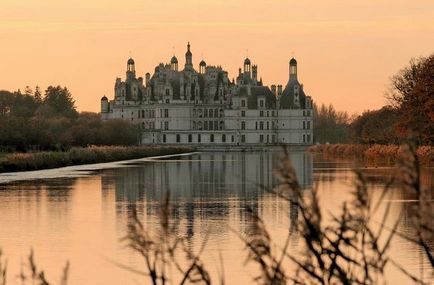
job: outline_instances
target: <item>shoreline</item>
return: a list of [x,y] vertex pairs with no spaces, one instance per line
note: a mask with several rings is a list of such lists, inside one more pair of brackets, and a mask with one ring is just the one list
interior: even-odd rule
[[0,174],[5,173],[10,173],[28,171],[33,171],[59,168],[73,166],[95,164],[140,159],[151,157],[157,157],[167,155],[175,155],[185,153],[190,153],[195,151],[193,147],[157,146],[136,146],[132,147],[116,146],[92,146],[84,148],[76,147],[64,152],[47,152],[11,153],[4,156],[0,163]]
[[[342,158],[357,159],[372,163],[386,162],[387,163],[396,163],[404,152],[403,146],[393,145],[382,145],[376,144],[372,145],[354,144],[319,144],[308,147],[306,151],[313,153],[320,154],[334,158]],[[420,163],[430,166],[434,165],[434,146],[421,146],[415,151],[419,159]]]
[[4,172],[0,173],[0,185],[21,181],[40,180],[62,178],[74,178],[90,176],[91,175],[98,171],[115,168],[130,167],[136,163],[158,160],[181,156],[187,156],[200,153],[196,151],[183,153],[156,156],[125,160],[108,162],[97,163],[77,165],[74,165],[56,168],[35,170],[12,172]]

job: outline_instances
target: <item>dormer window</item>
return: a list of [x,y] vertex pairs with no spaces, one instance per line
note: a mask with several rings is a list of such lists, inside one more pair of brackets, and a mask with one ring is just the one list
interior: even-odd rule
[[241,107],[246,107],[246,100],[241,100]]

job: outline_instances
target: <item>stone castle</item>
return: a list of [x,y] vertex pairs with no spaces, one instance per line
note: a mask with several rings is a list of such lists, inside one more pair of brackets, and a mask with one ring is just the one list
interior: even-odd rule
[[174,55],[169,63],[156,66],[154,74],[146,73],[145,78],[136,76],[135,62],[131,57],[127,62],[126,80],[117,77],[114,89],[114,99],[109,101],[105,95],[101,100],[101,115],[104,120],[119,118],[141,125],[142,133],[141,144],[194,144],[229,146],[286,145],[311,145],[313,140],[313,105],[312,98],[306,95],[297,77],[297,62],[293,57],[289,62],[289,80],[284,88],[280,85],[265,86],[260,78],[258,81],[258,66],[252,64],[249,58],[245,58],[243,69],[240,68],[237,78],[230,80],[226,71],[220,66],[210,66],[203,60],[199,63],[198,71],[194,68],[190,42],[186,51],[184,68],[179,70],[178,60]]

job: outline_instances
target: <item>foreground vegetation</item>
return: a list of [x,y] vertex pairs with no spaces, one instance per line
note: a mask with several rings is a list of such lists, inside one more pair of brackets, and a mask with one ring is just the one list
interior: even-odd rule
[[18,153],[13,153],[6,155],[2,162],[0,158],[0,172],[5,172],[24,171],[45,169],[76,165],[108,162],[141,158],[155,156],[175,154],[184,153],[193,151],[193,148],[185,147],[177,147],[167,146],[163,147],[141,146],[128,147],[116,146],[108,146],[102,147],[93,146],[85,148],[74,147],[67,151],[63,152],[58,151],[44,152]]
[[[337,158],[355,158],[364,160],[370,162],[396,162],[405,150],[403,146],[393,145],[382,145],[376,144],[372,145],[360,144],[321,144],[310,146],[307,150],[314,153],[319,153]],[[434,146],[421,146],[416,149],[416,154],[420,162],[426,164],[434,164]]]

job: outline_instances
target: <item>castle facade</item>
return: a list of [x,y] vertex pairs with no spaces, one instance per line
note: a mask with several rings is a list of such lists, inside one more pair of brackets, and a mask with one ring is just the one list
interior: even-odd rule
[[136,76],[135,62],[131,57],[128,61],[125,81],[120,78],[116,79],[114,90],[114,99],[109,101],[105,95],[101,100],[101,115],[103,120],[114,119],[124,119],[140,125],[143,131],[141,144],[174,144],[236,146],[279,145],[311,145],[313,140],[313,121],[312,98],[306,95],[297,77],[297,62],[293,57],[289,62],[289,78],[285,87],[278,85],[264,86],[262,80],[258,78],[258,65],[252,65],[250,59],[245,58],[243,69],[239,68],[238,78],[230,80],[226,71],[220,66],[208,66],[203,59],[196,70],[193,65],[193,56],[188,43],[183,70],[179,69],[178,60],[174,55],[168,64],[159,63],[153,75],[146,73],[145,78]]

